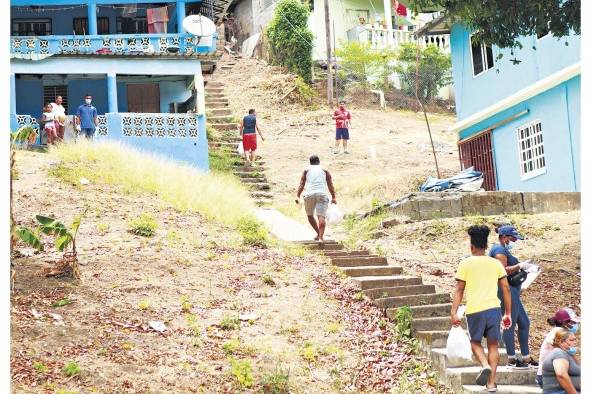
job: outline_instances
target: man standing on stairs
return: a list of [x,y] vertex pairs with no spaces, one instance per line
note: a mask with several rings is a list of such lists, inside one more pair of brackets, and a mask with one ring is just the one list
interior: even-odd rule
[[256,133],[258,132],[260,136],[262,141],[264,141],[264,139],[258,125],[256,118],[256,113],[255,109],[250,109],[247,116],[244,117],[240,124],[240,134],[242,137],[242,141],[245,158],[248,164],[253,165],[256,159],[257,139]]
[[347,145],[349,138],[349,129],[351,122],[351,116],[350,112],[346,110],[344,101],[339,102],[339,108],[334,112],[332,117],[336,124],[336,140],[335,145],[334,154],[339,154],[339,143],[342,139],[343,149],[345,154],[349,153],[347,150]]
[[[486,251],[490,229],[482,224],[469,227],[470,247],[472,256],[465,259],[459,264],[456,275],[456,288],[451,311],[451,322],[453,326],[460,326],[460,320],[457,314],[458,308],[466,291],[466,318],[472,351],[482,368],[476,379],[476,385],[486,385],[487,392],[496,392],[496,372],[499,360],[498,342],[501,337],[501,328],[508,329],[511,325],[511,297],[504,267],[496,259],[486,256]],[[497,296],[498,285],[501,287],[504,298],[505,315],[501,318],[500,301]],[[485,354],[481,342],[483,337],[487,338],[488,359]]]
[[[310,224],[317,234],[316,240],[323,241],[326,224],[325,218],[329,202],[327,191],[329,191],[332,198],[331,202],[336,205],[336,195],[332,180],[331,174],[320,166],[320,161],[318,155],[313,155],[309,158],[310,166],[302,174],[297,192],[297,196],[296,203],[299,203],[300,196],[305,189],[304,198],[305,210]],[[318,223],[313,215],[315,211],[318,218]]]

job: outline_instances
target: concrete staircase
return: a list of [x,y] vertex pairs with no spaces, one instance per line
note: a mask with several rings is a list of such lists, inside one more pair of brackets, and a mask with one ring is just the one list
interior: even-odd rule
[[[320,252],[329,257],[332,263],[348,275],[364,294],[378,307],[384,310],[386,315],[391,319],[395,317],[397,309],[404,306],[410,307],[413,316],[412,325],[413,336],[418,339],[422,353],[429,358],[443,381],[457,393],[469,393],[484,392],[484,386],[475,386],[475,380],[481,366],[474,360],[453,363],[447,358],[446,345],[450,324],[451,300],[450,294],[437,292],[435,286],[424,284],[421,277],[404,274],[402,267],[390,264],[387,258],[371,254],[367,251],[345,251],[343,245],[334,241],[303,241],[302,244],[309,248]],[[505,349],[500,349],[501,358],[497,373],[498,393],[509,394],[536,394],[542,392],[535,382],[536,369],[520,370],[512,370],[506,367],[507,357]],[[465,320],[462,325],[465,329]]]
[[[265,174],[266,169],[265,163],[259,155],[253,166],[249,166],[245,161],[243,156],[238,154],[237,149],[241,139],[238,129],[238,125],[229,106],[229,101],[224,91],[224,83],[214,80],[208,80],[205,86],[205,95],[206,107],[208,115],[207,120],[209,125],[215,129],[221,138],[209,142],[209,149],[216,150],[223,150],[229,154],[234,160],[232,171],[249,190],[251,196],[259,206],[264,206],[269,205],[272,201],[274,195],[270,192],[271,188]],[[232,67],[235,63],[230,62],[221,64],[222,71]]]

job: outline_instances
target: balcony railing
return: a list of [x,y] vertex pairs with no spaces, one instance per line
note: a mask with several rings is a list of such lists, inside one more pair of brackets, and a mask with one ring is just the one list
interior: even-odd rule
[[380,50],[383,49],[395,49],[404,43],[413,42],[423,46],[430,45],[435,45],[445,52],[449,54],[449,35],[442,35],[422,37],[418,40],[411,31],[388,29],[378,25],[368,25],[357,26],[347,31],[347,35],[350,42],[354,41],[369,44],[372,49]]
[[189,55],[214,52],[216,45],[216,36],[201,38],[188,34],[138,34],[126,35],[67,36],[37,36],[11,37],[10,48],[12,54],[35,54],[44,55],[67,54],[103,54],[126,55],[153,55],[172,54],[176,53],[189,56]]

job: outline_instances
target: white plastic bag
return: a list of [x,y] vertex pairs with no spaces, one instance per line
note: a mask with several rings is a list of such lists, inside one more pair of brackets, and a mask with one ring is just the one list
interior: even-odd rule
[[[467,334],[461,326],[451,328],[448,336],[446,348],[447,352],[447,356],[450,361],[468,360],[472,360],[472,353],[470,340]],[[461,319],[464,313],[464,306],[459,306],[457,314],[460,319]]]
[[336,224],[340,223],[343,219],[344,215],[340,210],[336,204],[330,204],[327,210],[327,214],[326,218],[328,223],[331,224]]
[[528,288],[538,276],[541,272],[541,268],[537,265],[533,264],[530,263],[530,260],[527,260],[528,265],[526,269],[525,269],[528,274],[527,278],[525,280],[522,284],[521,287],[521,291],[522,291]]
[[237,151],[239,155],[243,155],[244,153],[243,143],[242,141],[238,143]]

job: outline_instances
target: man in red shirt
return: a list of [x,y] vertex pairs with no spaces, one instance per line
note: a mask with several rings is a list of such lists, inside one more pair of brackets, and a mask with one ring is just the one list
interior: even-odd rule
[[345,154],[348,154],[347,147],[347,142],[349,139],[349,128],[351,124],[351,116],[350,112],[346,110],[344,101],[340,101],[339,107],[333,114],[332,119],[334,119],[336,123],[336,140],[334,154],[339,154],[339,143],[342,139],[343,143],[343,149]]

